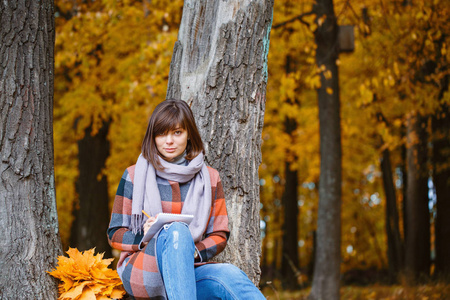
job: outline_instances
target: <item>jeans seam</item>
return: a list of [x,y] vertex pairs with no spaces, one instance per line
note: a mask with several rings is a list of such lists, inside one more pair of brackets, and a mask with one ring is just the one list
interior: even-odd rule
[[237,298],[233,292],[229,290],[225,283],[220,280],[217,279],[213,277],[209,277],[207,276],[195,281],[198,282],[199,282],[203,280],[211,280],[217,282],[222,285],[222,286],[233,298],[233,299],[237,300],[240,298]]

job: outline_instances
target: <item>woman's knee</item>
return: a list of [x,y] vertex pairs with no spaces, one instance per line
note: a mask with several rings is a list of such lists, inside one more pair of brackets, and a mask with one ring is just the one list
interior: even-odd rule
[[176,249],[179,247],[186,247],[186,246],[194,248],[194,243],[188,226],[184,223],[179,222],[175,222],[163,228],[163,232],[160,233],[160,235],[163,234],[165,242],[164,244],[168,245],[172,245]]
[[166,225],[165,226],[163,230],[165,230],[169,232],[179,232],[179,233],[184,235],[189,233],[189,237],[190,235],[190,233],[188,225],[182,222],[173,222],[173,223]]

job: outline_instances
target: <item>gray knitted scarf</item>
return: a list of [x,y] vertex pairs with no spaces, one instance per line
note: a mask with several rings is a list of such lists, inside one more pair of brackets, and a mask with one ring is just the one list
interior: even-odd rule
[[191,181],[181,213],[194,215],[194,218],[189,227],[192,236],[195,242],[200,241],[205,230],[209,219],[211,207],[211,185],[209,172],[205,163],[203,154],[201,153],[186,165],[187,166],[170,163],[159,157],[159,160],[164,169],[163,171],[156,170],[141,154],[138,159],[135,167],[132,206],[132,215],[130,228],[135,234],[142,231],[143,225],[147,218],[143,215],[142,210],[146,211],[149,215],[154,216],[162,212],[162,208],[160,195],[156,180],[156,175],[165,179],[181,183],[185,183]]

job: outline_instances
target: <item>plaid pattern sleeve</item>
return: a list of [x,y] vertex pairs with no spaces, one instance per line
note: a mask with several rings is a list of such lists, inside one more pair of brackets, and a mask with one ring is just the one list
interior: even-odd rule
[[213,194],[211,213],[208,225],[206,229],[205,236],[206,238],[196,244],[196,248],[197,248],[201,257],[201,262],[206,262],[224,250],[229,236],[228,218],[224,194],[219,174],[215,169],[208,167],[211,180],[212,196]]
[[109,226],[107,232],[109,243],[114,248],[123,251],[138,251],[140,247],[138,247],[143,235],[139,233],[135,235],[128,228],[131,222],[132,200],[132,193],[133,189],[132,178],[134,174],[134,168],[131,167],[126,169],[120,181],[116,194]]

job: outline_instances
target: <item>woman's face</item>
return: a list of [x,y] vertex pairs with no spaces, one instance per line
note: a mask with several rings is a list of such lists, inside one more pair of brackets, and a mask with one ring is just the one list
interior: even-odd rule
[[165,133],[161,134],[155,136],[155,142],[157,149],[161,155],[163,159],[167,161],[171,161],[175,158],[181,155],[185,150],[187,146],[188,136],[187,131],[180,127],[178,127]]

